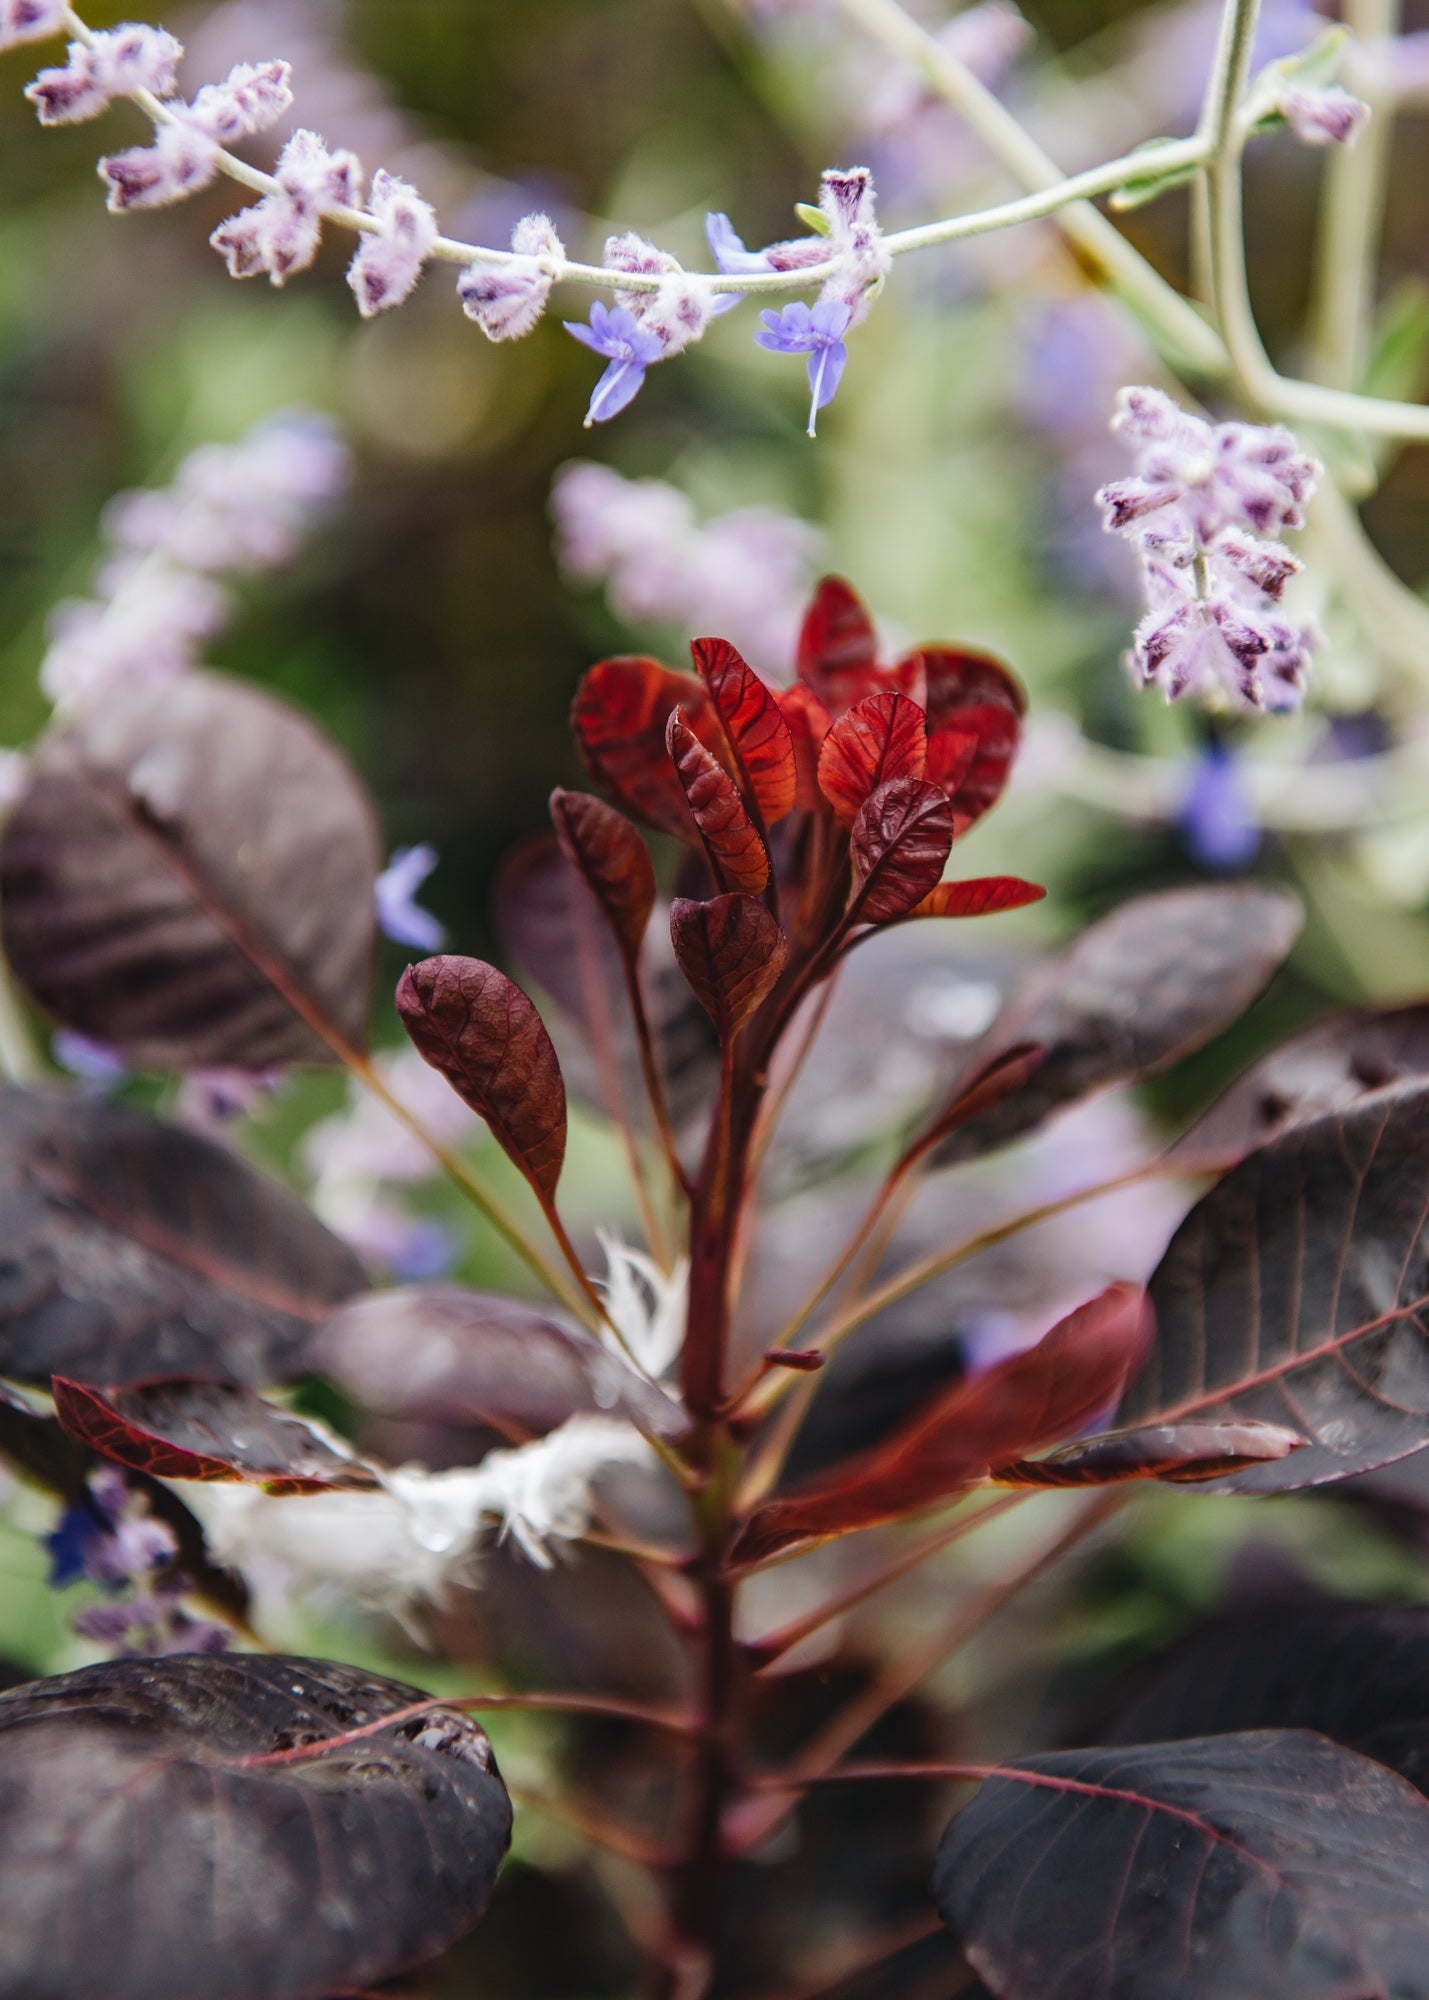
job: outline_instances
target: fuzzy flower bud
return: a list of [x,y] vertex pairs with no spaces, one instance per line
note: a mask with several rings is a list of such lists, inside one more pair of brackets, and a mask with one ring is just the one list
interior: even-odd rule
[[850,325],[861,319],[892,266],[875,215],[875,197],[872,175],[866,167],[845,170],[829,169],[821,177],[819,207],[829,224],[829,242],[841,268],[824,286],[820,299],[841,302],[850,308]]
[[378,227],[374,233],[367,235],[349,267],[348,281],[364,319],[402,303],[412,292],[439,233],[433,209],[405,182],[381,168],[374,174],[369,207]]
[[186,118],[225,148],[274,124],[292,105],[293,97],[290,85],[291,67],[286,61],[274,60],[259,65],[237,64],[222,83],[203,86],[187,111]]
[[1351,143],[1370,114],[1370,105],[1338,86],[1306,89],[1289,86],[1281,92],[1277,107],[1297,136],[1305,143],[1318,146]]
[[108,209],[114,213],[165,206],[190,195],[212,182],[218,167],[218,146],[206,133],[184,122],[158,125],[152,146],[134,148],[99,160],[98,173],[108,185]]
[[42,70],[25,91],[26,99],[35,106],[41,124],[50,125],[81,122],[99,116],[114,99],[143,89],[163,99],[175,89],[177,65],[183,53],[182,43],[165,31],[138,24],[126,24],[112,31],[96,34],[91,44],[70,43],[66,65]]
[[323,215],[335,208],[355,205],[361,197],[361,167],[354,154],[344,151],[330,153],[316,134],[301,128],[286,142],[275,170],[280,189],[226,220],[211,235],[210,242],[224,257],[232,277],[245,278],[266,272],[274,286],[282,286],[294,272],[311,266],[319,245]]
[[548,215],[534,214],[522,218],[513,229],[511,247],[521,261],[495,266],[475,262],[459,277],[457,289],[464,310],[493,341],[521,338],[532,331],[544,313],[554,281],[548,265],[564,259],[564,248]]
[[47,39],[62,32],[65,25],[65,0],[0,0],[0,51],[28,42]]

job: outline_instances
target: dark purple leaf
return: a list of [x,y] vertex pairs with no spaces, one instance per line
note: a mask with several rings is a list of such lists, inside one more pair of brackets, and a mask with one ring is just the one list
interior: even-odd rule
[[1138,1479],[1155,1479],[1177,1483],[1201,1482],[1255,1463],[1282,1460],[1306,1443],[1301,1435],[1283,1428],[1247,1419],[1223,1424],[1193,1423],[1110,1432],[1079,1440],[1037,1460],[1021,1460],[999,1471],[999,1483],[1051,1487],[1109,1484]]
[[765,845],[748,814],[737,783],[691,731],[678,710],[671,717],[667,732],[667,747],[691,813],[704,845],[717,882],[732,892],[758,896],[768,884],[770,869]]
[[232,1384],[184,1380],[166,1381],[108,1393],[56,1376],[53,1387],[57,1417],[69,1433],[104,1456],[157,1479],[255,1482],[278,1494],[374,1486],[374,1476],[366,1466],[333,1450],[307,1423],[274,1407],[249,1389]]
[[938,1907],[997,2000],[1370,2000],[1370,1996],[1418,1996],[1425,1992],[1424,1908],[1429,1897],[1429,1806],[1407,1782],[1379,1764],[1307,1731],[1289,1729],[1200,1737],[1177,1743],[1081,1750],[1025,1759],[986,1782],[944,1835],[933,1878]]
[[241,1162],[229,1149],[101,1099],[11,1088],[0,1091],[0,1375],[46,1385],[53,1373],[113,1386],[174,1374],[259,1385],[305,1373],[304,1347],[310,1330],[367,1284],[359,1261],[294,1195]]
[[373,938],[377,841],[366,797],[347,765],[310,722],[267,693],[204,671],[158,687],[116,689],[44,738],[0,846],[0,891],[5,949],[19,981],[64,1025],[111,1046],[139,1067],[263,1066],[335,1060],[314,1022],[326,1022],[349,1047],[365,1047]]
[[109,1662],[0,1694],[0,1992],[30,2000],[324,2000],[339,1991],[376,1984],[439,1953],[479,1922],[510,1836],[511,1808],[482,1729],[461,1713],[439,1708],[309,1756],[267,1763],[253,1760],[313,1745],[402,1712],[424,1699],[419,1690],[332,1662],[278,1657],[187,1657]]
[[733,1038],[774,987],[783,969],[788,947],[777,922],[763,903],[749,896],[730,894],[702,902],[676,897],[671,909],[671,933],[677,960],[691,988],[725,1040]]
[[1148,1287],[1156,1315],[1156,1336],[1116,1415],[1118,1427],[1257,1419],[1298,1430],[1311,1443],[1280,1462],[1252,1467],[1222,1482],[1235,1490],[1275,1491],[1317,1484],[1387,1464],[1429,1441],[1429,1084],[1392,1086],[1347,1111],[1297,1126],[1239,1164],[1196,1205],[1178,1230]]
[[330,1377],[359,1405],[382,1416],[440,1424],[486,1424],[516,1437],[544,1435],[578,1413],[615,1412],[656,1435],[675,1436],[686,1428],[685,1416],[674,1402],[632,1370],[576,1322],[556,1309],[453,1285],[426,1285],[372,1293],[343,1309],[315,1335],[309,1351],[311,1366]]
[[959,1129],[934,1154],[934,1164],[948,1165],[980,1156],[1038,1129],[1054,1113],[1099,1089],[1153,1074],[1205,1043],[1240,1014],[1289,951],[1301,924],[1301,908],[1291,895],[1276,889],[1245,884],[1182,889],[1134,899],[1094,925],[1064,951],[1039,965],[1007,1001],[994,1024],[968,1057],[963,1073],[971,1073],[1014,1044],[1041,1043],[1049,1054],[1026,1090]]
[[636,829],[617,811],[590,795],[556,789],[551,795],[550,812],[565,859],[577,870],[606,917],[630,965],[635,964],[656,897],[655,875],[648,849]]
[[486,1121],[499,1143],[541,1196],[549,1201],[560,1178],[566,1139],[565,1090],[556,1054],[536,1008],[518,986],[493,966],[479,960],[450,955],[428,959],[408,968],[397,987],[396,1006],[408,1033],[424,1060],[444,1075],[464,1101]]
[[850,846],[853,868],[853,888],[848,909],[851,922],[884,923],[913,913],[924,898],[936,889],[956,834],[954,812],[939,787],[915,777],[895,777],[880,785],[859,809],[851,830]]

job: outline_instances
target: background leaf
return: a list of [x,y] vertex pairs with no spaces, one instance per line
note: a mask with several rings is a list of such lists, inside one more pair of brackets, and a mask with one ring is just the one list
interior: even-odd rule
[[726,739],[744,788],[751,796],[766,826],[774,824],[791,810],[795,802],[796,778],[793,743],[787,722],[772,691],[753,672],[733,646],[721,638],[695,639],[691,650],[697,668],[723,723]]
[[733,1038],[776,984],[785,962],[787,946],[777,922],[763,903],[751,897],[731,894],[704,901],[676,898],[671,909],[671,932],[678,963],[697,998],[716,1024],[722,1040]]
[[602,661],[588,671],[580,683],[571,714],[572,729],[588,769],[626,809],[657,828],[689,841],[694,832],[682,791],[667,754],[665,736],[670,714],[682,708],[702,741],[712,748],[720,736],[703,685],[691,675],[673,672],[647,657],[620,657]]
[[615,810],[591,795],[557,789],[551,794],[550,811],[563,854],[580,875],[604,913],[629,964],[635,965],[656,897],[654,869],[647,847],[636,829]]
[[819,581],[802,623],[797,652],[797,670],[801,681],[812,690],[832,716],[839,716],[864,694],[877,661],[877,638],[868,610],[852,587],[840,576],[826,576]]
[[64,2000],[323,2000],[337,1990],[377,1983],[443,1949],[479,1921],[510,1835],[511,1809],[483,1731],[467,1717],[442,1709],[312,1757],[263,1765],[244,1760],[318,1742],[420,1702],[419,1690],[331,1662],[277,1657],[188,1657],[105,1663],[0,1694],[0,1991]]
[[0,895],[5,949],[18,980],[64,1025],[112,1046],[138,1067],[263,1066],[337,1060],[311,1020],[325,1019],[351,1048],[365,1048],[375,917],[376,836],[366,795],[337,751],[308,720],[264,691],[198,670],[162,687],[120,686],[44,738],[0,844]]

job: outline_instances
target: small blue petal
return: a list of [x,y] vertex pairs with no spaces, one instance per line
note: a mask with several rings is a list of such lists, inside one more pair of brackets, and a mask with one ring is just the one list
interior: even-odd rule
[[59,1589],[87,1574],[88,1559],[94,1544],[103,1532],[90,1507],[81,1503],[68,1507],[62,1514],[54,1530],[43,1539],[51,1560],[49,1585]]
[[599,380],[592,395],[585,422],[587,426],[608,421],[627,407],[644,383],[645,368],[636,361],[618,359],[611,361]]
[[122,1057],[107,1045],[69,1029],[57,1029],[51,1040],[51,1053],[55,1061],[64,1069],[88,1082],[109,1083],[122,1079],[127,1073],[127,1066]]
[[835,298],[819,300],[808,314],[813,330],[818,334],[827,338],[838,339],[848,330],[851,317],[851,308],[847,301]]
[[716,212],[707,214],[705,227],[711,253],[719,270],[724,273],[737,274],[767,271],[773,267],[766,253],[749,251],[725,214]]
[[840,342],[831,342],[810,355],[807,366],[812,399],[808,435],[814,436],[816,413],[832,400],[838,387],[847,358],[847,348]]
[[446,939],[445,929],[435,917],[415,902],[416,892],[438,863],[436,850],[428,844],[396,849],[375,884],[378,923],[385,935],[397,942],[428,951],[438,951]]
[[1203,867],[1220,872],[1235,872],[1248,866],[1255,858],[1262,840],[1238,762],[1223,745],[1211,744],[1196,763],[1178,816],[1181,832],[1190,853]]

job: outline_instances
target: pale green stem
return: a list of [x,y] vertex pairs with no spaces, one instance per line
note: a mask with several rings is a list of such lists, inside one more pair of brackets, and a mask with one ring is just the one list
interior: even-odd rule
[[[1394,121],[1392,105],[1376,92],[1372,99],[1372,116],[1351,145],[1331,147],[1327,158],[1310,327],[1313,373],[1328,386],[1353,391],[1364,377],[1373,315],[1375,281]],[[1387,44],[1399,31],[1400,0],[1347,0],[1345,21],[1359,45],[1371,48]]]

